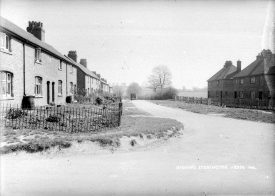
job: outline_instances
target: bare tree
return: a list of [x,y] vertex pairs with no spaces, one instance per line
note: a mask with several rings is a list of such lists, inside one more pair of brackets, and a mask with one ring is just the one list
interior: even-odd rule
[[167,66],[161,65],[160,66],[154,67],[151,74],[148,79],[148,82],[151,88],[156,92],[156,91],[159,87],[162,91],[164,89],[162,88],[168,87],[171,83],[172,76],[170,71]]
[[131,83],[128,87],[126,93],[127,91],[127,96],[131,96],[129,95],[134,94],[139,95],[141,92],[141,88],[138,83],[132,82],[134,83]]

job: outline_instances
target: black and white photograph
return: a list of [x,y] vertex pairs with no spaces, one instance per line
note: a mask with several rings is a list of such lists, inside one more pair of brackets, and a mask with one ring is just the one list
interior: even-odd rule
[[9,196],[181,196],[275,196],[275,0],[0,0],[0,196]]

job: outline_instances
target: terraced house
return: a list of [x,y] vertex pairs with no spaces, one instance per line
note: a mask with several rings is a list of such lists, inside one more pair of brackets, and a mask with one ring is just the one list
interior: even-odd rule
[[239,60],[237,63],[237,68],[230,63],[225,63],[229,65],[227,65],[208,80],[208,98],[210,98],[214,101],[222,105],[226,105],[239,106],[243,105],[258,106],[262,106],[274,108],[275,102],[274,88],[275,80],[275,55],[269,50],[264,50],[257,55],[255,60],[245,68],[246,69],[241,70],[241,64]]
[[[6,19],[2,17],[0,19],[0,89],[0,103],[21,105],[23,100],[26,98],[32,97],[36,106],[46,105],[51,103],[58,104],[64,104],[69,96],[73,97],[76,89],[82,88],[85,90],[92,91],[100,88],[100,82],[99,78],[85,67],[85,61],[82,61],[82,64],[78,63],[69,57],[63,55],[50,45],[45,42],[45,31],[41,22],[29,22],[27,29],[27,32]],[[82,83],[82,78],[86,81],[84,87]],[[80,70],[84,73],[83,76],[80,74]]]

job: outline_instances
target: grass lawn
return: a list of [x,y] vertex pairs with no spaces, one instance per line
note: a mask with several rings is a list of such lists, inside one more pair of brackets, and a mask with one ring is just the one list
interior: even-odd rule
[[164,106],[175,108],[179,108],[196,113],[207,114],[223,114],[225,117],[239,119],[243,119],[247,120],[264,122],[271,123],[275,123],[275,117],[274,112],[258,110],[249,109],[235,108],[220,107],[211,105],[195,104],[187,103],[179,101],[169,100],[149,100],[153,103]]
[[[165,138],[175,136],[179,134],[179,130],[184,128],[180,122],[172,119],[160,118],[151,117],[148,113],[137,109],[130,101],[125,101],[123,104],[123,113],[120,127],[106,129],[99,131],[88,132],[70,133],[63,131],[59,131],[40,129],[12,129],[3,127],[0,127],[0,140],[1,144],[0,149],[0,153],[3,154],[19,151],[26,151],[32,153],[46,150],[57,146],[59,149],[68,148],[75,142],[82,143],[80,142],[87,141],[95,142],[102,146],[120,147],[120,138],[124,136],[130,137],[134,136],[142,138],[144,137],[151,138]],[[135,141],[131,140],[131,145],[134,145]]]

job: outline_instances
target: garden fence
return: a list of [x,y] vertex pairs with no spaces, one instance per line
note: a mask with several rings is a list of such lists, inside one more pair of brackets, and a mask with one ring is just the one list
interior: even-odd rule
[[73,104],[66,106],[49,106],[37,107],[33,109],[22,109],[18,106],[4,105],[0,105],[0,122],[6,127],[10,127],[14,129],[20,129],[24,128],[31,129],[42,129],[58,131],[75,132],[82,132],[97,131],[106,128],[116,127],[120,126],[121,121],[122,109],[122,103],[120,102],[99,107],[91,105],[77,105]]
[[225,98],[221,99],[217,98],[216,99],[210,98],[188,97],[180,96],[175,96],[175,100],[178,101],[182,101],[188,103],[199,104],[210,105],[223,106],[239,108],[257,109],[266,110],[275,110],[275,101],[273,100],[261,100],[257,99],[253,100],[247,99],[239,99]]

